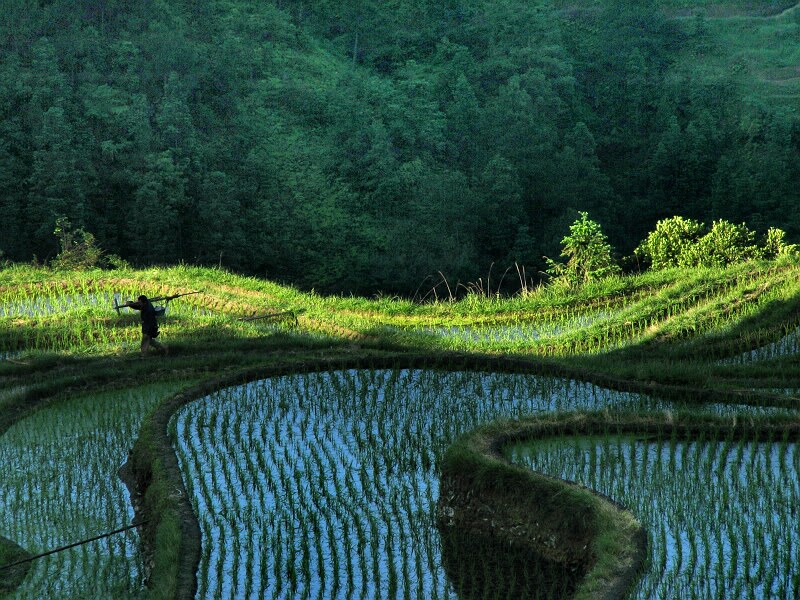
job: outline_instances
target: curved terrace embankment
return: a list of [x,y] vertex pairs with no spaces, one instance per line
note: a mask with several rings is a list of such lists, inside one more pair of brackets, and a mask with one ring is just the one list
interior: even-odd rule
[[[566,577],[580,575],[574,587],[555,580],[556,587],[569,591],[564,597],[608,599],[625,598],[646,558],[646,534],[634,518],[611,499],[572,482],[560,480],[511,464],[503,450],[513,444],[551,437],[581,437],[595,435],[634,435],[638,437],[679,438],[689,441],[717,438],[788,442],[800,440],[800,425],[783,420],[764,420],[756,424],[735,418],[697,417],[682,420],[671,416],[592,413],[524,418],[518,421],[495,422],[463,436],[449,448],[442,462],[442,483],[437,521],[445,537],[457,532],[492,541],[495,547],[506,548],[510,556],[527,555],[533,557],[528,563],[548,565],[548,573],[556,572]],[[461,558],[446,560],[451,566],[451,579],[475,582],[464,567],[470,563]],[[464,598],[488,597],[489,589],[480,588],[487,583],[480,580],[477,591],[468,589]],[[460,551],[473,553],[478,544]]]

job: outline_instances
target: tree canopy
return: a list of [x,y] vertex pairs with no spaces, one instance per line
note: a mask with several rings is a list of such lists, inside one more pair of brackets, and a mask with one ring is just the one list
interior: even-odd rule
[[415,2],[256,0],[18,0],[3,8],[0,25],[0,251],[11,260],[49,259],[60,251],[53,232],[60,218],[92,236],[98,246],[136,265],[175,263],[217,264],[322,291],[412,293],[431,272],[473,282],[493,265],[525,264],[531,273],[546,267],[543,255],[557,256],[565,230],[581,210],[591,213],[620,252],[629,253],[657,221],[678,214],[700,221],[746,221],[760,231],[779,226],[791,240],[800,236],[800,130],[795,112],[779,102],[755,101],[741,85],[741,70],[705,77],[687,68],[686,56],[718,49],[719,41],[702,20],[673,18],[650,1],[607,0],[594,7],[562,9],[557,1],[422,0]]

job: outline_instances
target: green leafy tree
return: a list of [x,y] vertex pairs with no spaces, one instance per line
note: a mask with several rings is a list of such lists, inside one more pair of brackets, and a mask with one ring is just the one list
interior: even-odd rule
[[724,220],[718,220],[713,223],[711,229],[693,245],[688,247],[681,260],[681,266],[698,266],[721,267],[759,257],[761,253],[754,242],[755,234],[744,223],[737,225]]
[[61,216],[55,220],[54,234],[59,240],[60,252],[51,262],[51,268],[58,270],[77,270],[104,266],[104,251],[98,246],[94,235],[82,228],[74,229],[67,217]]
[[[800,129],[795,115],[768,94],[745,99],[739,75],[693,69],[686,53],[724,50],[716,29],[669,17],[656,0],[604,0],[590,11],[562,11],[555,2],[432,0],[390,4],[371,1],[119,0],[22,0],[6,2],[0,16],[0,237],[0,249],[14,261],[58,253],[52,233],[57,215],[96,235],[99,244],[140,263],[187,260],[228,266],[327,291],[413,291],[424,274],[439,271],[473,282],[491,260],[541,265],[541,254],[557,255],[564,232],[581,209],[603,222],[612,244],[628,252],[656,221],[679,213],[698,220],[746,221],[757,231],[780,225],[790,240],[800,239]],[[773,235],[758,250],[769,257],[791,245]]]
[[174,157],[169,151],[148,155],[146,162],[146,170],[134,195],[134,200],[128,208],[130,217],[128,233],[131,237],[129,244],[134,250],[137,262],[141,264],[160,264],[172,262],[183,257],[183,233],[181,225],[182,209],[186,206],[185,187],[185,178],[180,164],[176,164]]
[[89,164],[88,157],[82,156],[81,152],[82,148],[76,139],[74,129],[63,108],[52,106],[44,113],[41,127],[34,137],[33,163],[29,183],[29,215],[37,225],[33,235],[42,243],[49,238],[55,226],[56,215],[68,215],[75,223],[84,223],[86,215],[87,174],[83,168]]
[[563,248],[561,255],[567,259],[567,263],[558,263],[550,259],[546,259],[549,267],[547,271],[555,283],[573,286],[582,284],[620,273],[620,268],[615,262],[612,256],[612,249],[599,223],[591,220],[586,212],[579,212],[580,216],[570,227],[570,234],[564,237],[562,241]]
[[[0,118],[0,220],[4,234],[0,236],[0,248],[9,259],[23,259],[29,257],[32,252],[30,218],[25,214],[27,205],[27,188],[20,183],[28,180],[31,163],[29,137],[21,118],[9,114],[6,119]],[[7,61],[0,60],[0,105],[11,113],[24,103],[23,94],[20,84],[20,62],[12,57]]]
[[202,209],[197,211],[196,225],[191,254],[204,264],[217,262],[236,268],[243,268],[239,251],[247,244],[243,231],[241,208],[238,196],[229,194],[232,187],[228,174],[216,171],[205,174],[200,191],[203,196],[197,200]]
[[635,256],[643,260],[655,270],[659,270],[684,264],[686,254],[689,248],[695,245],[704,233],[704,225],[691,219],[675,216],[657,222],[655,230],[649,233],[647,237],[634,251]]
[[579,121],[565,137],[566,145],[558,155],[557,159],[559,166],[558,172],[559,176],[554,183],[556,197],[560,198],[564,206],[576,209],[585,209],[606,219],[610,216],[616,199],[608,178],[602,171],[596,152],[595,139],[585,123]]
[[447,119],[447,154],[452,164],[467,174],[471,174],[478,156],[478,148],[481,143],[478,134],[478,126],[480,114],[480,107],[479,102],[471,85],[465,76],[461,74],[456,81],[452,93],[452,98],[445,108],[445,112]]
[[477,225],[475,197],[462,174],[449,171],[432,170],[420,159],[401,165],[399,179],[406,204],[405,211],[387,222],[387,244],[375,262],[387,271],[385,291],[411,293],[427,277],[441,272],[451,281],[468,281],[471,266],[476,264],[475,229]]
[[500,155],[495,155],[489,162],[481,175],[478,187],[483,198],[479,211],[483,225],[479,232],[479,239],[483,253],[489,261],[506,261],[520,226],[524,225],[527,221],[522,202],[522,189],[517,172],[511,164]]
[[800,218],[794,208],[800,198],[800,148],[797,143],[799,129],[778,114],[764,114],[759,120],[748,124],[749,129],[738,132],[736,145],[727,151],[717,165],[712,194],[712,203],[715,213],[731,220],[746,220],[758,229],[764,229],[778,222],[792,235],[796,236],[800,231]]

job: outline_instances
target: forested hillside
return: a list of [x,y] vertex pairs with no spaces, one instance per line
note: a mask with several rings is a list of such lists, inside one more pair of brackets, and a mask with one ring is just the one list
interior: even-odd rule
[[657,2],[653,0],[428,0],[379,2],[375,0],[5,0],[0,15],[0,251],[11,260],[49,259],[59,250],[54,228],[60,215],[95,235],[100,246],[138,265],[183,262],[213,264],[325,291],[413,293],[428,274],[442,272],[451,280],[471,281],[518,261],[532,272],[544,267],[542,255],[558,256],[560,239],[581,210],[602,224],[618,253],[629,254],[661,218],[679,215],[700,220],[745,221],[760,232],[777,225],[795,242],[800,236],[800,128],[796,114],[800,103],[800,23],[793,2]]

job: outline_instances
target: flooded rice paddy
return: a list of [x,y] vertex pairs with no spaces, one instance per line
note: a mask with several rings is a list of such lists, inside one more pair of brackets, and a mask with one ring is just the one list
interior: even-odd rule
[[612,408],[628,410],[660,409],[668,404],[643,395],[618,392],[559,378],[513,374],[408,370],[380,370],[319,373],[275,378],[227,389],[188,404],[177,413],[170,427],[187,487],[199,519],[202,535],[202,557],[198,573],[198,598],[456,598],[442,568],[440,539],[433,523],[438,489],[437,463],[448,445],[459,435],[491,420],[557,411]]
[[0,304],[0,317],[40,317],[65,312],[83,307],[104,307],[113,308],[114,294],[109,292],[104,293],[66,294],[47,296],[36,296],[17,301]]
[[693,442],[670,440],[647,441],[630,437],[551,438],[514,446],[508,450],[512,461],[549,475],[571,480],[608,495],[631,510],[644,525],[648,534],[648,555],[644,574],[629,597],[639,599],[708,598],[797,598],[800,593],[800,566],[796,560],[800,537],[797,515],[800,508],[800,485],[796,476],[800,466],[800,447],[792,443],[761,443],[749,441]]
[[431,326],[411,328],[407,331],[433,336],[447,342],[448,347],[455,349],[470,349],[479,346],[505,346],[511,348],[521,348],[545,339],[554,338],[574,332],[610,317],[611,313],[604,311],[596,311],[591,313],[576,315],[558,319],[526,321],[522,319],[506,323],[482,323],[463,325]]
[[[42,553],[131,524],[133,515],[129,494],[117,473],[135,439],[144,416],[165,394],[175,389],[159,385],[138,389],[81,396],[38,411],[12,426],[0,439],[0,468],[3,484],[0,488],[0,534],[20,545],[32,554]],[[119,534],[33,561],[30,571],[20,587],[6,597],[15,599],[54,598],[140,598],[144,593],[138,536],[134,530]]]

